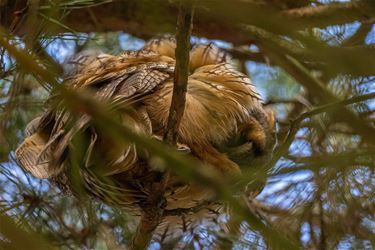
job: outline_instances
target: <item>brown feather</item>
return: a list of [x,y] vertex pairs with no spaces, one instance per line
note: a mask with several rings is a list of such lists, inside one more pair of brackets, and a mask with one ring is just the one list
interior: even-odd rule
[[[79,171],[85,187],[93,196],[131,210],[135,214],[139,214],[140,209],[137,204],[150,193],[148,187],[159,178],[149,161],[150,153],[137,150],[133,143],[114,140],[95,127],[88,115],[75,117],[64,107],[60,95],[54,95],[50,100],[51,108],[39,118],[31,122],[26,131],[27,138],[19,147],[16,152],[17,159],[24,168],[38,178],[50,178],[65,189],[69,185],[69,156],[73,149],[72,141],[79,135],[86,139]],[[242,137],[245,143],[255,156],[269,153],[267,145],[272,144],[272,135],[274,128],[274,114],[263,108],[260,96],[248,77],[236,70],[231,64],[228,56],[213,45],[196,45],[190,52],[190,74],[188,80],[185,111],[178,132],[178,149],[191,154],[199,159],[209,167],[218,169],[223,174],[237,174],[241,172],[240,167],[225,154],[218,150],[218,146],[227,144],[231,138]],[[144,136],[160,140],[166,127],[173,89],[174,59],[175,41],[170,38],[149,41],[143,50],[126,52],[117,56],[102,54],[75,58],[79,65],[67,73],[66,84],[69,88],[79,91],[90,91],[94,99],[111,103],[115,107],[123,111],[120,118],[123,125]],[[167,201],[166,210],[181,209],[191,209],[213,199],[213,193],[180,180],[177,176],[173,176],[168,183],[165,197]],[[183,231],[190,228],[213,211],[222,210],[222,206],[215,203],[191,214],[181,216],[167,215],[159,227],[158,232],[164,232],[166,228],[178,228]],[[213,218],[217,217],[219,213],[213,213]]]

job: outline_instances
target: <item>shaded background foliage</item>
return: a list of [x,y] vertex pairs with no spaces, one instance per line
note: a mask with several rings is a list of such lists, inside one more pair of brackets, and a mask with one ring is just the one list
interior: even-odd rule
[[[373,1],[302,1],[274,0],[232,1],[217,0],[213,1],[197,1],[192,43],[214,43],[231,54],[238,68],[249,75],[260,91],[266,103],[275,110],[278,123],[278,143],[273,158],[263,167],[261,173],[246,172],[243,181],[247,182],[260,176],[267,176],[267,185],[261,194],[249,204],[249,209],[262,219],[263,223],[291,241],[297,242],[299,248],[318,249],[372,249],[375,243],[374,192],[375,140],[374,115],[375,103],[375,6]],[[85,49],[93,49],[116,55],[124,50],[139,49],[145,40],[159,34],[174,33],[176,25],[177,1],[122,1],[68,0],[62,1],[0,1],[1,10],[0,49],[1,62],[0,93],[0,195],[0,247],[6,249],[40,249],[42,245],[65,249],[77,248],[92,249],[122,249],[129,243],[136,225],[134,218],[118,208],[88,199],[77,199],[61,195],[59,190],[45,180],[39,180],[22,171],[14,159],[14,150],[23,137],[23,129],[29,121],[43,110],[43,103],[53,85],[23,60],[13,54],[11,48],[16,48],[36,65],[41,66],[61,81],[62,63],[70,56]],[[230,241],[234,249],[263,249],[269,246],[270,237],[243,220],[239,234],[225,234],[216,228],[207,228],[203,225],[173,242],[162,246],[157,242],[152,242],[150,248],[227,248]],[[223,224],[229,219],[223,216]]]

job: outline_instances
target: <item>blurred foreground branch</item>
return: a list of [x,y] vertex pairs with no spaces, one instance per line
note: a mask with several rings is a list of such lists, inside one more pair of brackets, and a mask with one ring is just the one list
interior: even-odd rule
[[45,249],[56,249],[53,247],[39,235],[33,232],[28,232],[20,227],[20,225],[17,226],[15,222],[8,216],[0,213],[0,234],[4,237],[10,241],[7,243],[0,241],[0,247],[3,249],[28,249],[32,250]]

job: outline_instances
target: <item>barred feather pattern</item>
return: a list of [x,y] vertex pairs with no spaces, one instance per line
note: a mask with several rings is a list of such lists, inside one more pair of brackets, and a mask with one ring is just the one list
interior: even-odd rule
[[[23,168],[39,178],[49,178],[65,191],[70,192],[76,189],[69,177],[74,170],[70,160],[74,151],[74,141],[78,138],[83,139],[84,150],[79,159],[78,169],[85,189],[94,197],[128,210],[136,215],[140,214],[140,201],[145,200],[150,192],[149,186],[159,177],[149,162],[150,152],[139,151],[133,143],[115,141],[94,126],[89,115],[74,117],[64,106],[64,102],[57,94],[50,98],[48,110],[28,125],[25,132],[26,138],[16,151],[16,156]],[[227,55],[216,47],[211,45],[195,45],[190,52],[190,74],[188,81],[185,112],[178,133],[178,150],[186,151],[199,159],[209,167],[215,168],[224,174],[241,173],[240,167],[225,154],[219,151],[219,145],[224,145],[232,138],[240,136],[251,145],[249,151],[256,152],[255,156],[265,154],[272,143],[271,136],[274,125],[273,114],[264,110],[260,96],[249,78],[235,69]],[[98,53],[91,54],[85,53],[72,58],[65,74],[65,83],[69,89],[91,93],[96,100],[110,103],[113,107],[123,111],[119,118],[123,125],[144,136],[157,140],[161,140],[167,122],[173,87],[173,78],[175,62],[175,42],[172,38],[152,39],[141,51],[128,51],[116,56]],[[164,219],[157,229],[157,237],[162,240],[187,232],[199,224],[217,224],[217,217],[225,210],[222,204],[213,201],[213,193],[182,181],[176,176],[171,179],[167,185],[165,196],[167,202]]]

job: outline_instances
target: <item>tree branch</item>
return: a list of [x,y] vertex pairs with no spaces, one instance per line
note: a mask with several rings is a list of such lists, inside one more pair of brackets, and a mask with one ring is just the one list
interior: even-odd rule
[[[360,1],[360,3],[338,3],[290,10],[282,12],[252,3],[243,1],[234,1],[229,4],[225,0],[207,1],[199,1],[199,8],[196,12],[194,35],[214,39],[225,40],[237,45],[250,43],[253,39],[240,31],[238,24],[250,24],[258,26],[278,34],[290,34],[296,30],[314,27],[323,27],[374,18],[373,4],[368,1]],[[71,27],[78,32],[96,32],[123,31],[140,38],[147,39],[161,33],[174,33],[177,6],[166,1],[129,0],[131,1],[115,1],[95,6],[84,5],[79,8],[73,8],[69,6],[64,6],[64,11],[69,11],[63,22],[63,26],[51,28],[50,32],[58,33],[70,31],[64,30],[64,26]],[[26,0],[8,1],[3,9],[1,17],[1,25],[9,29],[17,25],[16,34],[21,36],[27,33],[23,17],[27,15]],[[89,8],[91,18],[87,18],[87,12],[81,8]],[[94,20],[100,20],[100,25]]]
[[193,12],[192,8],[191,3],[185,6],[181,4],[179,12],[178,23],[176,37],[177,44],[176,51],[176,63],[174,75],[174,83],[172,99],[171,106],[169,112],[168,122],[164,137],[164,140],[169,144],[174,146],[176,144],[177,138],[178,129],[184,112],[185,107],[186,95],[189,72],[189,60],[190,42],[190,38],[192,27],[192,22]]
[[[171,146],[175,146],[177,142],[177,136],[180,123],[184,112],[189,71],[190,38],[192,29],[193,7],[193,3],[189,1],[185,4],[181,1],[178,14],[176,38],[177,43],[176,52],[176,62],[174,76],[174,83],[173,92],[167,127],[164,136],[164,141]],[[141,204],[142,213],[140,222],[132,241],[131,249],[145,249],[148,245],[152,237],[153,232],[159,224],[163,216],[165,204],[164,192],[169,178],[169,172],[160,173],[160,182],[153,183],[147,199],[145,203]]]
[[312,6],[293,9],[282,12],[282,16],[286,17],[288,20],[301,22],[304,27],[325,27],[331,25],[335,25],[353,22],[368,17],[374,17],[375,9],[375,5],[369,1],[364,0],[358,1],[337,3],[333,3],[317,6]]

